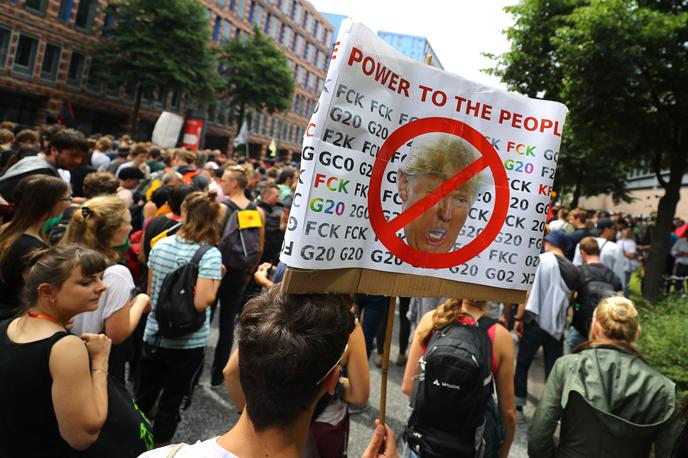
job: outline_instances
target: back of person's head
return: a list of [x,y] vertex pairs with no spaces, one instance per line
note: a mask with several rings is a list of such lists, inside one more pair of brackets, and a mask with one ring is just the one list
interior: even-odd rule
[[25,307],[36,305],[39,299],[39,294],[38,290],[41,285],[47,284],[54,288],[59,290],[72,273],[76,267],[80,267],[82,276],[88,277],[103,272],[107,266],[107,260],[98,252],[77,244],[68,244],[34,252],[29,255],[28,262],[30,267],[26,276],[26,280],[22,296],[22,301]]
[[112,247],[113,238],[125,220],[125,212],[129,211],[125,203],[120,198],[113,196],[99,196],[86,201],[81,208],[75,211],[65,233],[62,244],[77,243],[97,251],[107,257],[112,262],[118,258],[117,253]]
[[119,186],[119,182],[110,172],[97,172],[88,174],[84,179],[82,190],[85,198],[90,198],[105,195],[113,195],[116,193]]
[[96,141],[95,149],[101,152],[105,152],[110,151],[112,147],[112,143],[109,138],[105,137],[102,137]]
[[602,300],[598,305],[594,313],[594,319],[604,332],[607,337],[612,340],[630,344],[636,341],[639,335],[639,331],[640,327],[638,313],[634,305],[630,300],[620,296],[613,296]]
[[248,183],[248,178],[245,169],[239,165],[236,165],[225,168],[225,174],[228,180],[235,180],[239,188],[243,190],[247,187]]
[[568,214],[568,210],[564,209],[566,208],[561,208],[557,211],[557,215],[558,219],[566,219],[566,218]]
[[219,224],[220,204],[216,201],[217,196],[216,192],[212,191],[203,192],[197,191],[186,196],[181,206],[181,212],[185,214],[184,222],[180,234],[181,237],[190,242],[196,243],[217,245],[219,242]]
[[148,148],[147,144],[143,143],[136,143],[130,153],[130,156],[133,158],[140,156],[144,156],[144,157],[148,155]]
[[570,211],[568,216],[572,218],[578,219],[581,223],[586,223],[586,222],[588,218],[588,214],[586,210],[579,208],[577,208]]
[[78,150],[85,153],[88,152],[89,148],[88,142],[85,136],[79,131],[72,129],[63,129],[53,134],[50,138],[50,147],[55,148],[59,151],[70,149]]
[[183,148],[179,148],[174,150],[173,157],[174,160],[178,160],[183,162],[189,165],[193,166],[196,160],[197,156],[198,155],[194,152]]
[[266,173],[267,177],[273,180],[277,180],[278,174],[279,176],[279,171],[275,168],[269,168]]
[[597,240],[593,237],[584,237],[579,243],[580,250],[584,253],[589,256],[600,256],[600,249]]
[[[14,210],[13,218],[0,233],[0,267],[5,263],[11,247],[27,229],[50,213],[55,205],[67,196],[70,190],[68,183],[59,178],[46,175],[31,175],[21,179],[15,188],[13,196]],[[0,279],[4,270],[0,268]]]
[[157,147],[154,146],[149,149],[148,154],[148,155],[151,160],[157,160],[160,158],[161,154],[161,150]]
[[11,130],[2,128],[4,129],[0,129],[0,145],[12,144],[14,141],[14,135]]
[[181,216],[181,208],[184,201],[187,196],[195,191],[194,186],[186,184],[175,186],[169,188],[167,196],[167,202],[171,209],[174,215]]
[[39,136],[37,132],[33,130],[29,129],[24,129],[17,134],[15,138],[15,143],[20,144],[25,144],[27,143],[33,145],[39,145]]
[[296,171],[297,170],[292,167],[284,167],[279,174],[277,181],[278,184],[285,184],[289,179],[293,179],[295,176]]
[[239,359],[241,387],[245,396],[247,413],[256,431],[260,432],[270,428],[286,429],[316,401],[325,379],[341,357],[354,326],[351,297],[346,295],[292,295],[282,293],[280,285],[275,285],[247,303],[239,319]]

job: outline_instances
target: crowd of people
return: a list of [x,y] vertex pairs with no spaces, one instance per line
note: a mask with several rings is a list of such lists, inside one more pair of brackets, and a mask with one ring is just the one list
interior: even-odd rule
[[[298,165],[284,161],[231,158],[218,151],[193,151],[133,141],[127,136],[92,135],[57,126],[33,130],[0,125],[0,360],[0,399],[6,407],[0,415],[0,456],[62,457],[66,456],[223,457],[279,456],[347,457],[350,416],[369,408],[370,363],[381,366],[389,298],[367,295],[289,295],[278,287],[287,267],[278,259],[299,174]],[[559,209],[548,224],[533,284],[523,304],[500,304],[467,298],[399,298],[398,366],[404,367],[402,389],[411,406],[407,427],[397,434],[379,421],[363,457],[508,456],[519,418],[527,407],[528,372],[540,346],[544,351],[546,383],[544,395],[534,412],[527,439],[530,456],[651,456],[687,456],[685,418],[672,382],[647,364],[635,345],[642,331],[629,286],[641,277],[652,228],[647,219],[619,214]],[[199,382],[225,390],[241,417],[226,433],[191,445],[173,444],[177,427]],[[681,294],[688,264],[688,241],[677,237],[668,272]],[[219,330],[208,381],[200,380],[213,319]]]

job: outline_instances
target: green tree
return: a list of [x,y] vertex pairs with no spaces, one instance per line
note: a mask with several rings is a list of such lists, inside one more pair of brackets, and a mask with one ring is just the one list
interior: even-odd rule
[[237,134],[247,109],[252,109],[259,112],[264,111],[271,114],[286,111],[291,108],[294,89],[294,81],[288,61],[284,55],[275,45],[271,39],[263,35],[258,28],[254,27],[253,35],[248,38],[234,38],[224,43],[219,49],[220,75],[219,93],[224,97],[228,98],[230,105],[238,108],[238,117]]
[[[661,280],[672,222],[678,200],[682,177],[687,167],[688,149],[688,5],[684,2],[645,0],[524,0],[507,10],[516,16],[516,24],[506,32],[512,49],[500,57],[495,72],[512,88],[530,95],[539,95],[565,103],[570,110],[565,136],[569,136],[561,156],[563,186],[575,186],[578,177],[584,195],[599,192],[599,181],[613,183],[618,197],[625,196],[622,179],[632,168],[652,166],[665,193],[659,202],[644,295],[655,302],[661,291]],[[663,171],[669,171],[669,180],[664,179]]]
[[192,96],[210,95],[214,89],[216,64],[210,44],[210,25],[205,7],[195,0],[122,0],[111,4],[117,19],[114,27],[103,29],[103,36],[96,46],[95,55],[96,70],[105,80],[136,86],[135,104],[130,119],[130,128],[134,133],[137,129],[142,96],[151,93],[156,87],[160,90],[178,90]]

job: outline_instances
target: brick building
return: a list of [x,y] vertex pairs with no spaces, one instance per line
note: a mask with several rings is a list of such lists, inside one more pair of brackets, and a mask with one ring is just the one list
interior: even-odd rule
[[[133,105],[135,88],[105,83],[89,73],[91,60],[90,53],[101,26],[115,21],[106,8],[110,0],[1,0],[0,5],[0,120],[9,120],[29,125],[39,125],[63,117],[74,117],[77,127],[88,133],[122,133]],[[288,59],[297,83],[292,111],[275,117],[253,112],[249,138],[252,153],[262,152],[274,137],[281,155],[300,151],[301,140],[309,117],[314,108],[325,77],[333,26],[306,0],[198,0],[207,6],[213,43],[220,44],[223,40],[251,33],[254,24],[274,39]],[[144,130],[150,130],[159,113],[164,110],[207,118],[206,146],[225,149],[236,130],[236,125],[232,125],[233,110],[225,100],[203,106],[179,92],[155,91],[144,96],[141,112],[141,125]]]

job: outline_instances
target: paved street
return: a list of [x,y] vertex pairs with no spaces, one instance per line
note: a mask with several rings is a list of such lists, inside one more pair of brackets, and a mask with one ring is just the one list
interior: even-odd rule
[[[224,388],[212,389],[209,384],[209,367],[217,335],[216,327],[212,327],[210,345],[206,359],[206,367],[199,386],[194,394],[192,407],[183,413],[183,418],[173,442],[191,442],[223,433],[238,419],[238,415],[231,406]],[[363,453],[372,434],[374,421],[379,412],[380,384],[381,370],[375,366],[371,357],[371,381],[370,410],[362,414],[351,416],[349,456],[358,458]],[[401,393],[401,384],[403,373],[403,367],[398,367],[392,363],[389,372],[387,402],[387,422],[399,436],[403,430],[407,417],[407,397]],[[521,419],[517,427],[516,437],[510,456],[515,457],[526,457],[526,440],[527,422]],[[529,391],[539,396],[542,390],[543,373],[541,356],[537,358],[536,364],[531,370]],[[398,352],[397,341],[397,328],[396,324],[392,350],[392,361],[394,361]],[[530,404],[526,409],[526,421],[532,414],[534,405]]]

